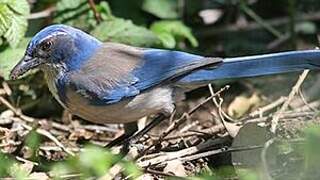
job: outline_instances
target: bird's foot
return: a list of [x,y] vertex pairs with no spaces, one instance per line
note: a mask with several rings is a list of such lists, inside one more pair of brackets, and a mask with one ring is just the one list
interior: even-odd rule
[[144,148],[143,142],[140,141],[140,137],[134,135],[124,140],[122,144],[123,145],[123,149],[135,149],[139,152],[141,152],[145,149]]
[[[154,119],[145,127],[140,131],[134,134],[135,131],[132,131],[131,129],[130,133],[126,133],[120,136],[114,140],[109,143],[106,147],[110,148],[119,145],[123,145],[124,148],[129,148],[129,147],[139,143],[139,140],[148,132],[154,127],[161,122],[166,118],[166,116],[162,114],[161,114]],[[134,125],[134,129],[135,127],[137,125]],[[128,127],[127,129],[129,129]],[[141,149],[140,147],[139,149]]]

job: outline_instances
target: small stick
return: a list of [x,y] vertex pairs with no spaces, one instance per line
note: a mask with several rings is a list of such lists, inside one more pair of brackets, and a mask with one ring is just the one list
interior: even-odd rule
[[[203,152],[196,154],[180,158],[178,159],[183,162],[188,161],[190,161],[206,157],[222,153],[230,152],[234,152],[245,151],[258,149],[262,148],[262,146],[254,145],[255,146],[242,147],[232,148],[224,147],[216,150],[206,151],[208,152]],[[171,162],[169,161],[173,161],[175,160],[171,160],[166,162],[167,163]]]
[[39,166],[39,163],[28,160],[18,156],[15,157],[18,161],[26,163],[31,163],[36,166]]
[[6,99],[1,96],[0,97],[0,102],[4,105],[9,109],[12,111],[19,117],[23,120],[29,122],[34,122],[34,118],[23,115],[20,110],[17,109],[12,106]]
[[286,97],[281,97],[275,101],[274,102],[263,107],[259,108],[255,111],[249,114],[249,117],[262,116],[263,114],[264,113],[269,111],[275,108],[284,103],[287,99]]
[[39,12],[32,13],[26,18],[30,20],[35,19],[45,18],[51,16],[51,14],[57,9],[54,7],[50,7],[44,10]]
[[288,109],[290,103],[293,99],[294,97],[298,92],[302,84],[306,78],[310,70],[304,70],[302,74],[300,75],[298,80],[296,84],[293,87],[289,95],[287,100],[285,101],[280,110],[276,113],[271,122],[271,126],[270,130],[274,135],[276,131],[276,130],[279,120],[280,117],[283,112],[287,109]]
[[178,177],[180,176],[176,176],[172,174],[163,172],[161,171],[154,170],[149,168],[145,169],[144,172],[151,174],[152,174],[168,177]]
[[162,142],[162,140],[174,130],[180,126],[184,121],[198,109],[203,105],[210,101],[211,99],[220,94],[224,91],[228,89],[231,86],[225,86],[215,93],[210,96],[187,112],[188,113],[185,113],[178,119],[173,122],[160,136],[155,142],[144,151],[145,152],[155,146]]
[[[42,129],[36,129],[36,131],[37,133],[46,137],[51,140],[59,147],[64,151],[70,155],[73,156],[75,156],[75,154],[64,146],[59,140],[54,137],[51,133],[46,130]],[[32,127],[28,125],[24,124],[21,125],[26,129],[30,131],[32,130]]]
[[[209,84],[208,87],[211,94],[213,96],[212,100],[214,104],[218,109],[219,113],[219,115],[223,123],[224,123],[224,119],[225,120],[224,118],[227,118],[228,120],[233,121],[235,121],[223,111],[221,105],[223,104],[217,102],[216,98],[213,97],[216,97],[218,95],[222,94],[218,92],[222,90],[220,90],[216,93],[215,93],[211,84]],[[231,86],[227,85],[225,86],[225,90],[229,89],[230,87]]]
[[265,144],[262,150],[261,155],[262,166],[264,174],[266,180],[272,180],[274,179],[270,176],[267,160],[267,151],[272,144],[274,143],[274,139],[269,139]]
[[173,152],[161,153],[157,156],[154,155],[156,154],[150,154],[140,158],[137,161],[137,165],[141,167],[146,167],[152,165],[159,164],[163,162],[167,162],[168,161],[197,153],[201,151],[203,151],[218,144],[222,144],[224,142],[229,140],[229,137],[227,136],[219,139],[210,139],[207,141],[196,146],[193,146],[188,148]]
[[102,21],[102,18],[100,14],[97,10],[95,5],[94,0],[88,0],[89,5],[92,10],[94,14],[94,16],[98,24]]

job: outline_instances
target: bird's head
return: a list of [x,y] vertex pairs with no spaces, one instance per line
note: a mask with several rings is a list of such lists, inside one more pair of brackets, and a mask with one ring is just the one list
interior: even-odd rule
[[16,79],[28,71],[36,68],[46,66],[51,68],[58,67],[63,67],[66,71],[77,68],[80,64],[91,56],[100,45],[102,43],[96,39],[88,34],[78,29],[69,26],[63,25],[52,25],[45,28],[39,32],[33,37],[28,45],[24,56],[14,68],[11,72],[10,77],[12,79]]

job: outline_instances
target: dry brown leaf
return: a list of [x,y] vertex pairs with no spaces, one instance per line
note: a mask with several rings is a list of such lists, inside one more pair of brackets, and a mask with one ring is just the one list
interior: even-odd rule
[[229,115],[235,118],[237,118],[241,117],[250,111],[253,107],[258,107],[261,102],[262,101],[260,97],[255,93],[252,96],[248,97],[244,95],[237,96],[230,104],[227,111]]
[[179,160],[172,160],[174,161],[169,161],[163,171],[165,172],[163,173],[167,173],[172,174],[174,175],[183,177],[187,175],[186,172],[185,167],[184,169],[183,163]]
[[218,21],[223,14],[223,11],[220,9],[204,9],[206,10],[201,10],[199,13],[199,15],[202,19],[205,24],[213,24]]
[[31,173],[34,166],[34,163],[27,161],[26,162],[20,165],[20,169],[21,168],[28,174],[30,174]]
[[141,175],[141,176],[136,179],[138,180],[154,180],[157,178],[154,178],[154,176],[150,174],[145,174]]
[[14,112],[11,110],[7,110],[3,111],[0,115],[0,118],[3,119],[8,119],[12,117],[14,117]]
[[9,135],[10,131],[10,130],[6,128],[0,127],[0,140],[3,139],[4,139]]
[[242,126],[237,125],[234,123],[224,122],[225,127],[227,130],[230,136],[234,138],[235,137],[236,137],[238,133]]
[[75,141],[82,138],[88,140],[86,139],[90,139],[94,134],[93,132],[88,131],[84,129],[77,129],[71,133],[68,139],[72,141]]
[[29,176],[30,179],[39,180],[48,180],[49,178],[47,174],[42,172],[33,172],[35,173],[31,173]]

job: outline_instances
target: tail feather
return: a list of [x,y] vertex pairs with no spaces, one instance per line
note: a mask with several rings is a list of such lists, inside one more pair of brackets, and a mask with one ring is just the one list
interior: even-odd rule
[[216,68],[212,69],[203,69],[195,71],[179,80],[178,84],[187,84],[185,85],[207,83],[214,80],[234,78],[252,77],[266,75],[283,73],[297,71],[301,71],[305,69],[320,69],[320,50],[306,50],[302,51],[293,51],[252,56],[229,58],[225,58],[222,64]]

